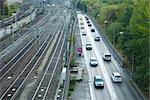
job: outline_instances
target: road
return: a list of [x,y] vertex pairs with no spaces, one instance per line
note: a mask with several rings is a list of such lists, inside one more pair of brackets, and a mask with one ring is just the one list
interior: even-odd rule
[[[95,41],[94,38],[96,34],[100,34],[90,19],[89,21],[91,22],[92,26],[93,27],[89,27],[85,18],[85,16],[87,16],[88,15],[78,14],[79,24],[80,32],[82,43],[84,55],[86,66],[88,70],[89,76],[89,86],[92,100],[141,100],[140,98],[135,91],[131,86],[129,83],[129,79],[128,81],[125,74],[118,63],[114,58],[112,55],[111,62],[109,62],[103,61],[102,56],[103,53],[110,52],[103,40],[101,37],[100,41]],[[93,79],[95,75],[99,75],[103,78],[105,83],[104,85],[104,89],[95,89],[93,83]],[[113,83],[110,76],[111,76],[112,72],[117,72],[121,73],[123,81],[122,83]],[[91,67],[89,63],[90,61],[90,57],[92,57],[92,56],[96,57],[98,61],[98,66],[96,67]],[[92,45],[92,49],[91,51],[87,51],[85,47],[85,46],[87,42],[90,42]],[[84,24],[83,26],[86,28],[82,29],[81,28],[81,20]],[[82,31],[86,31],[86,34],[88,35],[84,36],[82,35]],[[95,29],[96,30],[95,32],[91,32],[91,28]],[[82,20],[79,19],[82,18]]]

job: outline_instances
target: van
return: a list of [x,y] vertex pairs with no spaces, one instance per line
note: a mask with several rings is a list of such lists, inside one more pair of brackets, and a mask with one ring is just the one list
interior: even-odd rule
[[64,84],[64,82],[66,79],[66,68],[63,68],[61,73],[60,82],[62,84]]

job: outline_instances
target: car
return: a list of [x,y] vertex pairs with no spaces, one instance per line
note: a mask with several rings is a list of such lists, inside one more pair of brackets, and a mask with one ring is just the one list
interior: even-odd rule
[[95,29],[91,29],[91,32],[95,32]]
[[86,20],[89,20],[88,16],[87,18],[86,16]]
[[104,88],[104,80],[100,77],[102,76],[94,76],[94,84],[95,88]]
[[118,82],[122,82],[122,78],[119,72],[113,72],[111,75],[111,77],[112,81],[117,83]]
[[86,34],[85,30],[84,32],[83,30],[82,35],[85,36]]
[[111,61],[111,54],[109,53],[103,53],[103,60],[106,61]]
[[84,23],[82,22],[79,24],[84,25]]
[[81,25],[81,29],[84,29],[83,25],[82,27]]
[[93,40],[97,41],[100,41],[100,37],[98,35],[94,37],[96,38]]
[[90,22],[91,21],[87,21],[88,25]]
[[95,66],[95,68],[98,64],[96,57],[91,57],[90,60],[90,64],[91,66]]
[[93,25],[89,24],[87,25],[90,27]]
[[91,43],[86,43],[86,50],[92,50],[92,46]]

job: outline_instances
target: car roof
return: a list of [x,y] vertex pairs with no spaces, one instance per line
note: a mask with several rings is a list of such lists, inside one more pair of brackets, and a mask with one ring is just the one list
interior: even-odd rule
[[111,55],[111,53],[107,53],[109,52],[103,54],[107,55]]
[[121,76],[119,72],[113,72],[114,76]]
[[96,57],[90,57],[90,59],[96,59]]
[[88,42],[88,43],[85,44],[92,44]]
[[97,76],[99,75],[95,76],[94,75],[95,79],[102,79],[101,76]]

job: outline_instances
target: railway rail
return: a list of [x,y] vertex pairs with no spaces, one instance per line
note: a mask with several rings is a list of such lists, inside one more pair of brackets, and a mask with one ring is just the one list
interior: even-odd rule
[[[34,32],[34,33],[37,32],[34,29],[33,31],[30,30],[29,32],[24,35],[28,35],[28,37],[27,38],[24,36],[26,38],[26,40],[21,41],[24,43],[24,45],[22,45],[22,47],[26,47],[25,44],[30,45],[28,42],[29,40],[27,40],[27,39],[32,39],[31,41],[35,40],[33,38],[35,37],[33,37],[34,34],[33,33]],[[1,61],[3,61],[1,62],[1,67],[0,67],[1,70],[1,67],[5,66],[6,64],[8,62],[8,63],[10,62],[9,60],[11,59],[12,57],[9,57],[10,55],[9,56],[8,55],[4,55],[4,58],[3,55],[1,56]],[[37,27],[43,26],[43,29],[42,30],[46,28],[46,25],[49,19],[50,15],[49,16],[44,17],[45,20],[43,22],[40,21],[40,22],[37,23],[38,24],[39,23],[39,25],[37,25]],[[18,51],[24,51],[24,50],[21,50],[21,48],[18,49],[18,50],[15,49],[15,51],[12,51],[11,55],[13,56],[13,55],[16,55],[16,54]],[[52,16],[52,19],[53,19],[53,17],[55,17],[55,16]],[[23,49],[26,49],[26,48],[23,48]],[[54,21],[57,20],[56,19]],[[33,26],[32,28],[34,28]],[[7,58],[5,56],[7,56]],[[3,52],[0,52],[3,53]],[[15,53],[15,52],[17,52]],[[59,11],[59,10],[58,10]],[[57,15],[57,14],[56,15]],[[41,23],[40,22],[41,22]],[[27,41],[26,40],[27,40]],[[26,42],[25,42],[26,41]],[[32,42],[31,42],[32,43]],[[27,43],[28,43],[28,44]],[[28,46],[27,46],[28,47]],[[5,51],[4,51],[5,52]],[[14,59],[14,58],[13,58]],[[9,61],[9,62],[8,61]]]
[[[34,20],[23,28],[17,29],[12,28],[12,30],[17,30],[13,32],[13,34],[10,34],[7,35],[0,39],[0,47],[1,45],[0,51],[4,50],[4,49],[18,39],[22,36],[22,38],[24,34],[25,35],[29,33],[30,31],[34,31],[35,29],[35,27],[39,27],[44,25],[47,20],[43,21],[43,20],[41,22],[41,18],[42,19],[47,19],[48,16],[53,16],[54,14],[52,13],[57,12],[55,11],[59,9],[55,7],[55,8],[50,7],[51,10],[48,12],[46,16],[45,15],[41,15],[35,18],[35,20]],[[39,20],[40,20],[40,21],[36,21]],[[12,36],[12,35],[13,35],[13,39]],[[7,29],[6,27],[5,29]],[[9,27],[8,29],[10,29]]]
[[22,82],[26,77],[31,70],[38,59],[39,57],[42,53],[47,44],[49,39],[51,38],[49,37],[48,36],[46,40],[38,51],[30,61],[24,68],[22,71],[13,82],[1,97],[1,99],[5,99],[3,100],[8,99],[9,95],[11,94],[12,96],[13,92],[12,89],[13,91],[15,87],[16,90],[20,85]]
[[[10,84],[12,85],[6,90],[2,97],[3,98],[4,97],[5,98],[4,94],[7,94],[6,92],[9,91],[10,92],[8,89],[12,89],[10,87],[14,85]],[[23,70],[19,75],[18,77],[22,75],[20,74],[23,73]],[[16,81],[16,83],[18,79],[16,77],[16,79],[13,83]],[[22,79],[19,79],[19,83],[21,80]],[[24,69],[23,69],[24,71],[26,70]],[[8,95],[6,97],[10,95],[8,94]],[[51,31],[53,31],[52,29]],[[26,67],[25,66],[25,68],[26,68]],[[26,76],[26,75],[25,74],[25,76]],[[18,84],[18,83],[17,82],[17,84]],[[15,87],[16,87],[16,86],[15,85]],[[14,89],[13,88],[13,90],[14,90]]]

